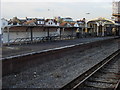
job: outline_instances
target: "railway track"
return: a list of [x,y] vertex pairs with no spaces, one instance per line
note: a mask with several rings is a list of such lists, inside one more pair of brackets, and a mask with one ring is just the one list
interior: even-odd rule
[[120,63],[119,65],[120,61],[120,50],[118,50],[112,54],[108,57],[96,65],[94,66],[90,69],[72,81],[61,88],[60,90],[66,90],[64,89],[74,90],[78,90],[76,89],[83,90],[107,90],[105,89],[110,90],[120,90]]

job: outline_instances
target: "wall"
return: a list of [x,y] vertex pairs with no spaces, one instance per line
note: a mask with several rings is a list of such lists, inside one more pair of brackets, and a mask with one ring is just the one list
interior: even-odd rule
[[[30,38],[31,37],[31,33],[29,28],[27,31],[27,27],[12,27],[14,28],[10,28],[9,37],[10,42],[11,42],[18,38]],[[48,35],[48,28],[44,29],[43,27],[34,27],[33,30],[33,37],[44,37]],[[58,28],[49,28],[49,32],[50,36],[53,36],[60,35],[60,31],[58,30],[56,29]],[[64,30],[64,32],[61,28],[62,31],[61,34],[66,36],[71,35],[72,35],[72,29],[67,28],[67,29]],[[8,41],[8,33],[6,28],[3,33],[3,43],[7,43]],[[73,29],[73,34],[75,37],[76,33],[76,29]]]
[[78,29],[65,28],[67,29],[62,30],[62,35],[64,36],[68,36],[73,34],[74,37],[76,34],[76,30]]

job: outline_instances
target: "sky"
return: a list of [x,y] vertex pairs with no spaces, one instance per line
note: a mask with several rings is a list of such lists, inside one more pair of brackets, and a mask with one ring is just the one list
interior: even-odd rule
[[[99,17],[104,17],[110,19],[112,16],[112,1],[114,0],[1,0],[1,18],[11,19],[12,18],[16,16],[19,18],[31,17],[46,18],[52,18],[56,16],[66,17],[70,17],[74,19],[74,20],[78,20],[84,18],[89,19],[87,20]],[[120,0],[116,0],[118,1]],[[90,14],[87,14],[88,13]]]

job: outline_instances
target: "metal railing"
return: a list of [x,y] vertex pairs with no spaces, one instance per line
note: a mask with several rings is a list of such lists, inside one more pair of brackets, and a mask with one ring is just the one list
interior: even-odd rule
[[11,39],[9,40],[9,44],[7,43],[4,45],[18,44],[22,45],[21,44],[35,43],[42,42],[53,41],[62,40],[73,39],[76,37],[73,35],[60,35],[62,36],[59,35],[57,36],[46,36],[40,37],[36,37],[30,38],[32,37],[25,38],[21,38]]
[[44,37],[33,37],[32,39],[30,38],[18,38],[9,40],[9,44],[22,44],[27,43],[25,44],[29,43],[33,43],[37,42],[35,43],[39,42],[52,41],[60,39],[58,36],[48,36],[50,37],[46,36]]

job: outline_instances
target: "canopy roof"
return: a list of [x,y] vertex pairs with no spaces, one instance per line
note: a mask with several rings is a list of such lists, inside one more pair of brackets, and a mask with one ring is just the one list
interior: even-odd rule
[[115,22],[109,19],[102,17],[98,17],[100,18],[96,18],[88,21],[88,24],[90,22],[94,22],[101,21],[106,22],[104,21],[110,22],[114,24],[115,24]]

